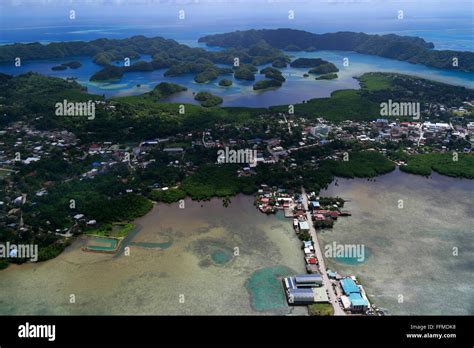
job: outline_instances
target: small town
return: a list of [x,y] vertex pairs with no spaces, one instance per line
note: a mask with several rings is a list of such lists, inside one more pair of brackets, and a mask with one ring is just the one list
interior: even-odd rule
[[[351,147],[366,151],[376,151],[392,159],[397,165],[404,166],[408,156],[426,153],[450,153],[461,145],[460,153],[470,154],[474,145],[474,122],[465,122],[463,116],[472,113],[474,101],[464,101],[461,107],[448,107],[442,104],[424,106],[420,112],[426,118],[448,117],[446,122],[416,121],[399,121],[382,118],[372,121],[344,121],[336,124],[319,117],[316,124],[296,115],[278,113],[261,115],[262,120],[270,119],[274,121],[266,124],[265,139],[254,135],[257,130],[249,127],[223,126],[205,130],[177,134],[164,138],[150,139],[134,142],[120,143],[115,141],[89,142],[79,139],[70,131],[50,131],[40,130],[21,121],[11,124],[0,131],[0,176],[6,180],[6,189],[0,197],[0,224],[13,228],[29,228],[23,223],[20,227],[20,217],[19,203],[47,195],[49,187],[54,184],[54,180],[41,181],[36,192],[22,192],[9,177],[21,170],[32,179],[38,175],[37,170],[28,171],[28,167],[39,161],[47,163],[53,154],[66,166],[81,163],[82,172],[66,177],[66,181],[76,178],[80,180],[91,179],[109,172],[115,167],[126,166],[130,175],[137,171],[156,166],[157,156],[169,161],[162,164],[186,176],[195,172],[199,166],[193,159],[199,154],[207,153],[211,163],[223,164],[232,162],[211,154],[221,149],[242,149],[255,151],[256,157],[249,163],[242,163],[237,173],[240,178],[256,175],[257,165],[276,166],[286,171],[317,169],[323,160],[344,161],[350,156]],[[345,215],[343,211],[338,212],[321,210],[314,216],[316,225],[332,224],[336,215]],[[96,100],[96,105],[116,113],[114,102]],[[275,212],[275,208],[264,199],[258,208],[267,213]],[[154,181],[148,187],[153,190],[167,190],[169,185]],[[53,233],[70,235],[71,225],[49,231]],[[93,225],[95,219],[76,212],[70,218],[80,216],[89,225]],[[134,192],[141,189],[129,187],[124,189],[123,194]],[[309,155],[302,158],[299,152]],[[238,131],[239,137],[231,136]],[[289,199],[287,201],[285,208],[289,208]],[[180,187],[178,182],[173,187]]]

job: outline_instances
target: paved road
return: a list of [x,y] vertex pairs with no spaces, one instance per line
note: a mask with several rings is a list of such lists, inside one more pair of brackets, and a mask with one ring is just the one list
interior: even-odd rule
[[340,306],[337,300],[336,294],[334,292],[331,281],[330,281],[326,271],[325,263],[318,238],[312,222],[310,210],[309,212],[308,207],[308,201],[304,187],[302,189],[303,205],[305,209],[310,228],[310,233],[313,239],[314,243],[314,247],[316,256],[319,262],[319,266],[321,275],[323,279],[323,284],[328,291],[329,295],[329,298],[334,309],[334,315],[347,315]]

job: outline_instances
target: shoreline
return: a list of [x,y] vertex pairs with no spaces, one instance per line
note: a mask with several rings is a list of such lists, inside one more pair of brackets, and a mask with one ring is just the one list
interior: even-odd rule
[[[334,176],[332,180],[328,185],[328,187],[336,183],[339,179],[343,180],[372,179],[380,178],[395,172],[402,173],[406,175],[411,175],[415,177],[421,177],[429,180],[433,180],[433,175],[438,176],[441,178],[447,178],[465,181],[469,182],[474,180],[474,178],[472,178],[461,176],[452,176],[440,173],[434,170],[432,172],[429,176],[416,173],[408,172],[401,170],[400,165],[394,161],[391,161],[396,165],[394,169],[386,173],[379,174],[373,177],[350,177]],[[149,214],[153,209],[152,207],[146,214],[131,221],[134,227],[123,239],[123,240],[114,256],[118,256],[123,250],[122,246],[127,242],[131,235],[134,236],[141,230],[141,226],[136,224],[135,221]],[[224,200],[227,197],[219,197],[215,196],[205,200],[193,200],[189,195],[184,198],[200,203],[209,202],[214,199]],[[89,235],[85,232],[68,237],[71,244],[77,239]],[[41,261],[33,262],[34,263],[40,263],[55,259],[68,249],[72,245],[66,245],[62,252],[53,258]],[[28,261],[20,264],[10,263],[7,267],[0,269],[0,273],[14,265],[20,266],[32,263]],[[169,203],[160,201],[155,201],[148,198],[153,205],[163,204],[172,205],[178,201]],[[240,192],[229,198],[236,198],[238,195],[251,196],[255,198],[256,192],[252,194],[245,194]],[[324,188],[320,191],[328,190]]]
[[[357,277],[363,280],[364,285],[368,287],[367,296],[373,301],[374,299],[381,308],[386,309],[386,305],[380,304],[380,298],[383,294],[377,292],[377,282],[374,283],[372,277],[369,277],[365,274],[361,274]],[[455,179],[458,183],[462,183],[462,188],[467,184],[471,183],[471,181],[462,180],[457,180],[458,179],[438,174],[435,174],[434,179],[442,180],[436,184],[441,190],[445,187],[449,186],[449,182]],[[339,185],[342,185],[343,183],[347,183],[351,185],[357,184],[359,187],[362,183],[363,186],[372,187],[379,185],[382,180],[378,180],[369,184],[366,179],[355,179],[339,178]],[[340,239],[339,234],[334,234],[332,230],[319,235],[318,240],[321,244],[322,249],[327,241],[327,237],[336,237]],[[335,229],[339,229],[339,225],[347,223],[349,226],[353,226],[357,225],[357,218],[361,217],[356,215],[356,218],[352,218],[346,219],[337,222]],[[408,178],[407,173],[396,170],[396,174],[392,172],[381,176],[380,177],[388,178],[383,181],[392,182],[391,178],[386,176],[396,175],[402,178]],[[247,198],[249,205],[241,208],[247,209],[251,209],[256,210],[257,208],[253,205],[254,195],[247,195],[239,194]],[[30,269],[36,266],[30,262],[28,267],[26,264],[22,265],[16,265],[9,267],[10,271],[14,271],[20,269]],[[353,267],[338,262],[336,267],[330,266],[328,267],[336,271],[338,270],[342,270]],[[353,209],[352,205],[359,205],[361,201],[352,197],[343,197],[350,201],[351,211]],[[284,224],[288,224],[290,222],[285,219],[282,216],[281,219],[276,219],[273,217],[268,216],[269,219],[264,219],[264,221],[271,221],[282,220]],[[435,180],[425,178],[418,176],[420,180],[428,184]],[[220,207],[220,199],[215,198],[213,203],[216,207]],[[74,252],[74,248],[69,247],[65,249],[65,253]],[[200,203],[198,202],[194,202],[194,204],[199,210]],[[234,197],[231,201],[237,203],[239,200]],[[332,185],[332,189],[336,188],[333,180]],[[323,236],[323,240],[319,241],[319,236]],[[323,193],[324,196],[333,195],[331,194]],[[393,183],[392,187],[396,187],[397,183]],[[372,256],[370,262],[375,261]],[[8,272],[2,273],[6,275],[12,272]],[[324,256],[323,254],[324,261],[328,261]],[[347,272],[343,270],[343,274],[347,274]],[[389,314],[392,315],[392,311],[389,310]],[[47,261],[54,262],[54,259]],[[167,204],[163,206],[171,207]],[[222,208],[225,213],[226,208]],[[259,315],[258,313],[254,313],[255,315]],[[209,203],[209,201],[202,203]],[[257,214],[262,215],[261,212]],[[299,253],[298,249],[295,251]],[[391,190],[388,187],[387,190]],[[120,256],[118,253],[116,256]],[[2,274],[0,271],[0,275]]]

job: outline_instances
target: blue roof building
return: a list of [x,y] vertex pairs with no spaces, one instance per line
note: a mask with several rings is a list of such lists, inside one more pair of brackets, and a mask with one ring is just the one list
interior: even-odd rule
[[352,278],[345,278],[341,280],[341,286],[343,291],[348,298],[350,302],[350,310],[354,312],[364,311],[368,309],[369,303],[367,299],[363,297],[361,293],[361,289],[360,289]]
[[361,293],[353,293],[348,296],[351,303],[353,307],[357,307],[361,306],[364,307],[368,307],[368,301],[363,298],[360,294]]
[[349,296],[352,293],[356,293],[360,294],[360,290],[356,283],[350,278],[345,278],[341,280],[341,286],[345,294]]
[[348,297],[351,304],[351,311],[355,312],[366,311],[368,308],[369,304],[367,300],[362,297],[360,293],[351,293]]

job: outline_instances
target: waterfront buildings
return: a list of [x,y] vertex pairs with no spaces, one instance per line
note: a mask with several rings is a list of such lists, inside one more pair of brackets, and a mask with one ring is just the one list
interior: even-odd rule
[[369,303],[361,286],[357,285],[354,279],[350,277],[348,277],[341,280],[340,283],[344,294],[341,298],[342,303],[346,310],[353,312],[365,312],[369,307]]
[[283,281],[287,297],[289,304],[300,304],[325,303],[329,303],[327,291],[323,286],[323,281],[320,274],[301,274],[284,278]]

